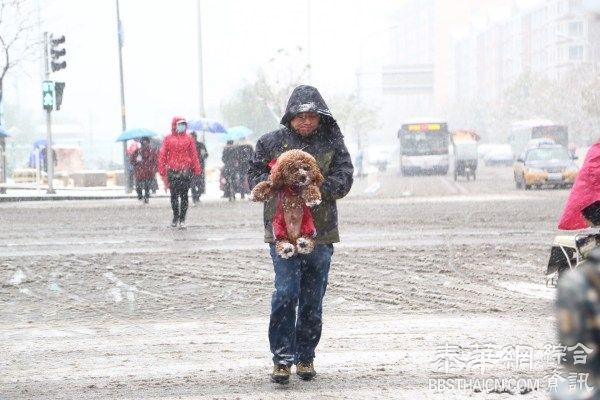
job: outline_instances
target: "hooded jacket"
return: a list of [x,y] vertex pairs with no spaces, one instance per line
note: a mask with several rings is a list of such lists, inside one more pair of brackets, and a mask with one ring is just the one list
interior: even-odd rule
[[588,224],[584,218],[581,211],[593,203],[600,200],[600,141],[597,141],[588,151],[582,166],[575,181],[572,189],[559,222],[558,228],[564,230],[574,230],[587,228]]
[[176,133],[176,127],[177,123],[186,120],[181,117],[175,117],[172,119],[171,134],[164,139],[160,152],[158,163],[158,171],[165,181],[168,170],[180,171],[189,170],[195,175],[200,175],[201,168],[194,139],[186,133]]
[[[316,88],[302,85],[296,88],[291,95],[287,105],[285,113],[281,120],[282,128],[263,135],[257,142],[255,152],[249,163],[248,176],[249,183],[251,188],[260,182],[269,179],[269,163],[287,150],[298,149],[306,151],[315,158],[325,179],[321,188],[322,200],[321,204],[311,209],[316,230],[316,242],[323,244],[339,242],[338,221],[336,200],[342,198],[350,191],[353,181],[353,166],[340,129],[320,94]],[[317,112],[321,117],[320,126],[314,134],[308,137],[303,137],[291,129],[290,122],[294,116],[302,112]],[[275,241],[272,223],[276,207],[276,199],[274,198],[264,204],[264,211],[263,215],[265,231],[265,241],[271,243]]]

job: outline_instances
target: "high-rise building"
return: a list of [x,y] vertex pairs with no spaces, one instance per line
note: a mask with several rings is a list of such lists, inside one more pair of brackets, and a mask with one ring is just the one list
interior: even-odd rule
[[458,2],[443,0],[408,0],[403,2],[395,13],[389,18],[388,25],[363,40],[360,44],[359,70],[357,72],[357,87],[361,100],[379,110],[382,124],[379,134],[393,137],[403,122],[423,117],[434,118],[443,118],[456,86],[452,81],[454,66],[452,61],[454,56],[451,32],[456,28],[467,24],[473,14],[484,13],[490,7],[505,3],[503,0],[465,0]]
[[597,65],[600,54],[600,19],[586,8],[582,0],[547,0],[531,10],[515,12],[504,21],[489,25],[483,29],[473,29],[461,40],[456,44],[454,60],[454,80],[455,85],[454,98],[478,98],[482,100],[498,99],[507,87],[513,83],[520,76],[527,73],[537,77],[558,80],[574,69],[582,65]]

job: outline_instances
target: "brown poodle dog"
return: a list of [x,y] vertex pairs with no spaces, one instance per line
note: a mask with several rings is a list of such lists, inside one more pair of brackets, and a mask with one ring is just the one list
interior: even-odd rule
[[269,180],[257,184],[251,192],[251,200],[256,201],[267,201],[276,195],[277,199],[276,210],[273,219],[273,230],[276,241],[276,251],[283,258],[290,258],[297,253],[307,254],[313,251],[315,244],[316,229],[314,225],[310,208],[321,203],[321,194],[319,188],[324,180],[315,158],[308,153],[301,150],[290,150],[281,154],[272,167]]

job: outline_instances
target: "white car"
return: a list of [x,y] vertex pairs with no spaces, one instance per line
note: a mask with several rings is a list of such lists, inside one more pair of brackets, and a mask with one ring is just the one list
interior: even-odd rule
[[387,167],[392,161],[392,157],[396,149],[392,146],[369,146],[366,150],[366,161],[369,166],[375,166],[381,172],[386,171]]
[[485,165],[488,166],[499,165],[512,166],[514,158],[510,144],[497,144],[491,146],[488,151],[483,158]]

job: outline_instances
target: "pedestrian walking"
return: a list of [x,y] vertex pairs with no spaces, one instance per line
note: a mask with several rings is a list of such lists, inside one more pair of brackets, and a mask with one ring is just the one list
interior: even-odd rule
[[191,188],[193,205],[196,205],[200,200],[201,195],[205,193],[206,187],[206,183],[205,176],[206,166],[205,161],[208,157],[208,152],[206,147],[204,143],[198,140],[196,131],[192,131],[191,135],[194,140],[196,148],[200,163],[201,171],[200,175],[192,177]]
[[[162,140],[160,140],[156,138],[150,138],[150,146],[157,156],[157,160],[158,159],[158,155],[160,151],[160,149],[162,145]],[[152,194],[156,194],[158,190],[158,181],[155,174],[152,179],[151,184],[151,190]]]
[[276,199],[266,202],[264,210],[265,242],[269,243],[270,252],[275,272],[269,327],[269,341],[274,364],[271,381],[284,384],[289,381],[292,365],[296,363],[296,373],[300,378],[308,380],[317,375],[314,366],[315,350],[320,339],[322,330],[322,306],[327,284],[334,243],[339,241],[336,200],[342,198],[350,191],[353,181],[353,165],[339,127],[317,89],[310,86],[299,86],[292,93],[281,121],[282,128],[264,135],[258,141],[249,167],[248,176],[251,189],[258,183],[269,179],[269,164],[285,151],[292,149],[301,149],[315,157],[325,180],[321,188],[322,202],[311,209],[316,229],[316,245],[314,251],[308,254],[297,254],[285,260],[276,253],[273,234],[272,218],[276,205]]
[[223,168],[224,186],[223,190],[224,192],[224,197],[230,201],[234,201],[236,193],[238,190],[238,180],[237,176],[238,170],[238,155],[233,140],[228,140],[223,150],[222,155]]
[[144,204],[148,204],[153,184],[157,170],[157,152],[150,146],[150,137],[144,137],[140,139],[141,147],[135,150],[130,157],[130,162],[134,169],[137,197],[139,201],[143,200]]
[[127,146],[127,156],[128,156],[125,160],[125,169],[127,176],[127,185],[126,190],[129,194],[133,189],[135,185],[135,180],[134,167],[130,161],[132,154],[139,148],[140,144],[134,140],[130,140]]
[[191,136],[186,133],[187,123],[185,119],[181,117],[172,118],[171,134],[164,139],[160,152],[158,166],[159,172],[166,186],[170,191],[171,203],[173,214],[172,227],[186,228],[185,221],[188,205],[188,193],[193,175],[194,176],[200,175],[201,171],[199,159],[194,141]]
[[[48,161],[47,152],[48,146],[44,146],[40,151],[40,157],[42,166],[42,170],[47,173],[48,171]],[[55,167],[58,165],[58,161],[56,151],[53,148],[52,151],[53,166]]]
[[250,193],[247,175],[250,159],[251,161],[254,151],[252,144],[245,139],[247,138],[242,138],[235,144],[236,158],[236,169],[237,167],[236,175],[238,179],[237,187],[242,199],[244,199],[246,194]]

